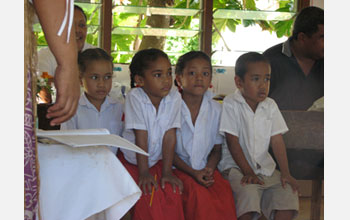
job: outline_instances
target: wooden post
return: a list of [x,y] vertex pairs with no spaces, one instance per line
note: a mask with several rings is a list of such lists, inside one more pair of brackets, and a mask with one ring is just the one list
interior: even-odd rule
[[311,206],[311,220],[320,220],[321,211],[322,195],[322,180],[312,180],[312,187]]
[[310,0],[298,0],[298,5],[297,10],[298,12],[302,9],[306,7],[310,6]]
[[201,31],[202,29],[200,40],[200,50],[204,52],[210,57],[211,57],[212,36],[212,32],[213,12],[213,0],[202,0],[203,9],[201,25]]
[[111,53],[111,39],[112,19],[112,0],[102,0],[102,4],[101,19],[102,20],[101,24],[101,28],[100,43],[101,47],[109,54]]

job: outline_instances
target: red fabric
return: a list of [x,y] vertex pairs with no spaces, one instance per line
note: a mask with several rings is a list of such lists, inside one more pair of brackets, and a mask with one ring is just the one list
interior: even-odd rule
[[[176,189],[176,193],[173,192],[172,186],[168,183],[165,184],[165,189],[161,189],[160,184],[161,175],[162,167],[162,161],[158,161],[154,166],[150,168],[150,172],[153,176],[157,173],[157,182],[159,187],[157,191],[155,191],[153,198],[152,205],[150,208],[150,203],[151,195],[147,194],[148,195],[143,194],[132,209],[131,211],[132,219],[135,220],[184,220],[182,201],[178,188]],[[119,159],[128,171],[135,181],[138,184],[138,167],[128,162],[124,157],[121,151],[118,151],[118,157]]]
[[182,180],[184,187],[184,191],[182,196],[183,202],[185,219],[192,220],[237,220],[236,214],[236,210],[233,196],[231,188],[229,182],[222,177],[220,173],[216,169],[214,172],[214,177],[215,183],[211,186],[207,188],[199,184],[190,176],[183,172],[179,170],[175,170],[174,173],[178,178]]

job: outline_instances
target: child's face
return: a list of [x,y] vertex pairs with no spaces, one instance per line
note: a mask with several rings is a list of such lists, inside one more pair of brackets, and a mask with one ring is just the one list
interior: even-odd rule
[[210,65],[205,59],[201,58],[195,58],[187,63],[181,75],[177,75],[176,77],[178,84],[182,87],[183,93],[184,93],[195,96],[202,96],[206,92],[210,85],[212,77],[212,73]]
[[247,71],[244,76],[244,80],[237,76],[235,76],[235,81],[237,86],[240,90],[243,96],[250,107],[251,107],[254,112],[259,102],[265,100],[269,92],[270,81],[271,73],[271,69],[269,64],[265,62],[252,62],[247,64]]
[[113,68],[110,61],[104,60],[96,60],[88,62],[86,70],[81,78],[81,82],[84,88],[86,95],[90,102],[96,106],[99,109],[105,98],[109,93],[111,89],[112,83]]
[[150,63],[149,68],[145,70],[143,76],[135,75],[135,81],[138,85],[142,87],[153,103],[159,103],[163,97],[165,97],[169,93],[172,86],[172,71],[170,63],[167,59],[163,57],[159,57],[158,59]]

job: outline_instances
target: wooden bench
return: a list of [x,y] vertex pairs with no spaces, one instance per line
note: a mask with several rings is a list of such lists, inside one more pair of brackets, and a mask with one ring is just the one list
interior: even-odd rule
[[322,184],[324,177],[324,112],[308,111],[282,111],[283,116],[288,126],[289,130],[283,137],[286,145],[290,171],[295,178],[299,180],[312,180],[311,211],[310,220],[319,220],[320,218],[322,197]]

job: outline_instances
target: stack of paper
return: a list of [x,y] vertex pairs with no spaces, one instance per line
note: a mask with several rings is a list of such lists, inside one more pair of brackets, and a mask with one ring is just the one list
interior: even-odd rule
[[51,143],[54,141],[66,145],[73,147],[99,146],[110,146],[122,148],[136,152],[144,155],[148,156],[150,155],[134,144],[123,138],[117,135],[112,134],[111,135],[107,129],[86,129],[64,130],[47,130],[49,131],[38,129],[37,132],[38,141],[44,143]]

